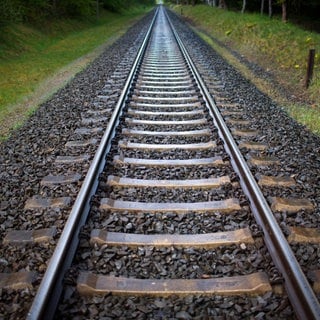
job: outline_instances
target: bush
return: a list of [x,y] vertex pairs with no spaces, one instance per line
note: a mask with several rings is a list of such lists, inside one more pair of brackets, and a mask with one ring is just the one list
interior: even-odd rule
[[66,0],[58,2],[57,10],[60,14],[65,15],[69,17],[78,17],[91,16],[94,12],[94,4],[96,3],[91,0]]
[[23,14],[23,8],[19,0],[0,0],[0,13],[1,11],[0,19],[0,23],[1,25],[6,24],[9,22],[17,22],[22,20]]

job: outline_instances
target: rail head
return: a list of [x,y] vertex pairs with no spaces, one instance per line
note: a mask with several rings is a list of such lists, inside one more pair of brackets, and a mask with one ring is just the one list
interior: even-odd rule
[[200,75],[188,52],[167,14],[167,18],[171,26],[176,39],[195,78],[215,124],[219,131],[220,136],[223,140],[227,151],[231,157],[231,163],[235,170],[240,176],[241,184],[250,202],[251,209],[257,221],[263,230],[265,241],[273,261],[283,275],[285,281],[285,285],[291,303],[299,319],[320,319],[320,304],[302,270],[297,260],[273,214],[261,190],[253,176],[233,137],[217,107],[215,102]]

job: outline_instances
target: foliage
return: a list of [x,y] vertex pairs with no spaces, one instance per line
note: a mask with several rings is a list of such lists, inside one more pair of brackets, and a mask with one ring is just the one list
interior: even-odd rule
[[117,12],[138,5],[149,5],[155,2],[152,0],[0,0],[0,26],[12,22],[22,21],[41,23],[46,20],[58,17],[86,17],[95,16],[97,8],[102,7]]
[[155,2],[152,0],[0,0],[0,25],[5,25],[12,22],[23,21],[40,24],[47,20],[51,20],[57,17],[61,18],[70,17],[76,18],[79,17],[88,17],[95,16],[97,12],[97,8],[102,7],[106,8],[115,12],[119,12],[122,10],[127,9],[133,6],[142,5],[149,5]]
[[19,0],[0,0],[0,13],[1,11],[0,20],[0,26],[9,22],[15,22],[20,21],[23,15],[23,9],[21,4]]
[[108,10],[115,12],[119,12],[127,10],[127,9],[137,5],[137,4],[145,6],[149,6],[154,4],[155,1],[153,0],[100,0],[102,4],[103,7]]
[[0,24],[4,24],[10,22],[14,22],[18,20],[22,20],[30,22],[37,22],[42,21],[48,17],[59,16],[85,16],[90,14],[92,10],[92,0],[65,0],[61,1],[57,0],[0,0],[0,12],[5,13],[0,15]]
[[[280,14],[282,10],[282,4],[285,2],[289,17],[293,15],[296,16],[309,16],[315,18],[320,18],[320,0],[272,0],[272,11],[276,14]],[[243,7],[244,0],[166,0],[169,2],[176,4],[204,4],[204,3],[222,8],[227,8],[230,10],[240,11]],[[260,12],[262,3],[264,3],[264,12],[267,13],[268,9],[268,0],[246,0],[246,11],[251,12]]]
[[73,17],[84,16],[88,16],[92,15],[95,11],[94,6],[94,4],[92,0],[66,0],[62,1],[57,2],[57,8],[56,10],[66,16]]
[[0,77],[0,138],[8,132],[16,120],[24,119],[28,110],[25,104],[35,106],[38,102],[34,102],[33,96],[37,97],[39,90],[43,84],[60,70],[57,77],[57,84],[46,87],[45,94],[51,94],[58,85],[62,86],[61,79],[68,73],[69,68],[74,69],[74,65],[79,65],[80,61],[89,62],[88,54],[93,56],[92,51],[104,44],[113,41],[127,30],[134,21],[148,10],[141,7],[133,8],[125,13],[120,14],[108,12],[101,10],[99,20],[81,19],[66,19],[54,20],[40,28],[33,25],[20,23],[3,26],[4,32],[0,41],[0,74],[6,76]]

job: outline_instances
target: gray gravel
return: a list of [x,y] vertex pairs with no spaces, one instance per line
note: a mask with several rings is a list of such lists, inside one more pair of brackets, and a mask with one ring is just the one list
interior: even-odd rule
[[[43,209],[33,212],[24,210],[25,201],[35,195],[58,196],[67,192],[73,199],[79,189],[80,183],[60,188],[39,187],[41,179],[50,174],[63,172],[66,167],[71,172],[77,170],[84,173],[88,168],[88,162],[81,165],[54,165],[56,156],[78,154],[77,149],[66,150],[65,145],[67,141],[83,139],[83,135],[74,132],[82,127],[81,120],[90,117],[89,108],[102,109],[106,106],[113,107],[121,89],[114,72],[130,48],[135,49],[141,40],[140,30],[145,24],[146,19],[139,23],[107,50],[88,68],[76,76],[74,80],[40,107],[25,125],[14,133],[10,139],[0,145],[0,239],[11,229],[33,229],[56,226],[59,234],[70,209],[57,209],[48,214]],[[226,91],[211,91],[217,97],[224,96],[228,102],[236,102],[246,115],[242,118],[251,119],[250,129],[260,129],[261,134],[253,140],[269,144],[267,155],[274,155],[280,160],[281,166],[251,169],[254,174],[287,174],[296,176],[297,186],[289,189],[266,188],[262,190],[266,196],[294,196],[311,199],[317,208],[313,214],[299,213],[294,215],[280,214],[275,215],[286,234],[288,226],[302,226],[319,227],[320,180],[320,139],[286,115],[284,111],[239,74],[180,21],[174,20],[199,67],[205,70],[224,87]],[[70,284],[65,293],[65,302],[60,305],[57,317],[64,319],[208,319],[293,319],[294,315],[286,297],[279,297],[269,294],[260,297],[232,299],[223,297],[150,298],[122,297],[111,296],[88,299],[80,297],[73,289],[78,269],[71,269],[65,281]],[[250,225],[255,235],[259,236],[259,227],[253,224],[252,218],[245,208],[238,216],[195,214],[180,215],[172,214],[162,215],[163,221],[159,224],[159,218],[146,214],[124,216],[119,214],[101,213],[98,208],[98,198],[92,210],[92,220],[84,234],[85,238],[92,227],[107,227],[111,231],[143,233],[190,233],[222,231]],[[35,269],[40,275],[55,243],[55,239],[52,244],[45,246],[28,246],[24,248],[4,247],[0,248],[0,264],[1,272]],[[191,168],[181,168],[169,172],[165,169],[152,170],[142,167],[129,174],[129,166],[115,167],[118,173],[131,177],[142,175],[151,178],[182,176],[193,178],[207,177],[212,174],[223,175],[232,170],[228,164],[226,168],[200,170]],[[34,292],[22,291],[17,294],[11,290],[1,290],[0,317],[8,319],[24,319]],[[292,245],[304,269],[319,269],[319,246],[304,246]],[[154,200],[169,197],[166,190],[156,194],[151,189],[149,194]],[[259,254],[258,258],[270,264],[270,275],[274,270],[267,254]],[[227,161],[225,153],[219,145],[212,156],[219,154]],[[216,190],[204,195],[205,199],[215,198]],[[160,252],[161,261],[173,255]],[[143,156],[138,153],[127,152],[126,156]],[[95,145],[85,150],[90,154],[96,149]],[[97,95],[107,95],[110,99],[97,99]],[[201,262],[196,272],[208,266]],[[135,269],[140,262],[131,262],[131,268]],[[122,265],[117,272],[124,274],[126,270]],[[102,126],[108,122],[111,114],[107,114]],[[37,247],[41,249],[41,257],[37,257]],[[84,267],[84,261],[78,257],[78,263]],[[170,267],[163,267],[168,275],[171,271]],[[130,199],[130,193],[127,189],[124,196]],[[81,245],[85,247],[87,239],[83,239]],[[34,286],[38,284],[40,278],[35,278]],[[94,135],[98,140],[101,136],[101,132]],[[183,193],[178,191],[177,196],[183,198]],[[134,255],[129,249],[127,257]],[[151,129],[141,125],[141,129]],[[190,153],[190,158],[198,155]],[[188,260],[194,256],[189,253]],[[241,201],[246,205],[244,197]]]
[[[108,319],[118,318],[151,319],[202,319],[214,317],[224,319],[251,318],[294,318],[292,309],[285,296],[277,297],[272,293],[254,298],[190,297],[185,298],[171,297],[167,299],[151,298],[119,298],[114,296],[87,298],[79,297],[74,288],[79,269],[101,274],[139,278],[192,278],[230,276],[250,273],[260,270],[266,270],[272,283],[281,282],[281,278],[273,264],[262,242],[260,229],[253,220],[248,208],[248,203],[228,163],[223,168],[200,168],[158,169],[115,165],[110,164],[100,178],[99,194],[95,197],[89,221],[82,231],[82,238],[79,251],[67,277],[70,286],[66,289],[63,301],[59,307],[58,316],[63,318],[71,315],[78,319],[101,317]],[[238,246],[220,247],[213,250],[168,248],[140,247],[136,248],[90,245],[88,241],[91,228],[105,228],[110,231],[147,234],[162,233],[185,233],[192,234],[232,230],[250,226],[256,241],[254,245],[248,245],[243,248]],[[230,197],[237,197],[242,205],[242,210],[233,215],[215,214],[176,214],[172,213],[162,214],[135,214],[103,211],[98,208],[101,197],[108,197],[128,201],[155,202],[189,202],[219,200]],[[205,190],[168,190],[160,188],[109,188],[105,182],[109,174],[138,178],[161,179],[180,179],[216,176],[230,173],[232,184],[217,189]],[[149,159],[185,159],[220,156],[225,160],[229,159],[222,145],[219,141],[216,149],[207,151],[179,151],[175,150],[156,152],[129,150],[121,150],[120,156]],[[133,138],[132,142],[164,143],[162,139],[149,137],[142,140]],[[117,143],[111,149],[112,155],[108,156],[110,162],[114,154],[119,155]],[[154,130],[151,126],[135,125],[134,128],[140,130]],[[198,46],[198,39],[192,38],[194,42],[190,46]],[[177,130],[176,126],[169,126],[167,130]],[[95,305],[98,300],[104,307]],[[178,130],[187,130],[185,125]],[[253,124],[251,129],[259,128]],[[217,138],[216,129],[213,138]],[[186,139],[191,143],[195,139]],[[200,125],[197,129],[204,128]],[[171,141],[168,137],[165,141]]]

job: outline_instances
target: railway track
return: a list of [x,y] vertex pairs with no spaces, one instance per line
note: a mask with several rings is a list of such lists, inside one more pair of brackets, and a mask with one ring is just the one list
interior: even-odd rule
[[[103,317],[118,318],[125,317],[122,308],[129,310],[139,298],[145,306],[149,303],[155,305],[156,312],[139,306],[146,318],[167,318],[166,309],[174,309],[175,304],[190,305],[189,297],[200,299],[193,313],[199,317],[217,316],[215,309],[224,304],[233,305],[239,314],[243,311],[239,300],[252,301],[255,314],[265,315],[271,310],[275,300],[287,301],[278,312],[286,308],[290,317],[294,314],[301,319],[320,319],[319,303],[288,242],[276,220],[260,188],[267,185],[285,187],[294,183],[291,178],[262,176],[256,182],[239,148],[262,152],[268,147],[264,144],[250,140],[253,132],[246,130],[229,130],[227,124],[247,125],[250,121],[241,118],[241,112],[236,105],[224,103],[224,110],[217,109],[219,98],[214,99],[196,68],[176,30],[172,26],[164,9],[159,7],[134,63],[100,143],[35,297],[27,319],[38,319],[52,317],[72,318],[81,315],[85,318]],[[48,175],[41,181],[42,185],[53,188],[60,184],[74,183],[81,180],[81,176],[70,171],[59,176]],[[287,206],[286,210],[312,210],[312,204],[306,199],[288,202],[274,197],[272,207]],[[97,132],[96,121],[110,111],[102,104],[91,114],[97,118],[86,118],[89,127],[78,129],[79,134]],[[56,164],[64,167],[85,162],[91,157],[86,154],[76,155],[57,156]],[[182,320],[191,318],[190,312],[183,308],[174,315]],[[251,156],[250,161],[267,162],[275,159]],[[15,241],[17,233],[12,232],[4,240],[9,243]],[[250,137],[236,144],[233,136],[239,135]],[[51,237],[55,230],[49,229],[47,234],[39,234],[39,238]],[[292,235],[298,243],[299,230],[292,230]],[[67,202],[67,194],[55,201]],[[69,142],[70,147],[80,147],[78,142]],[[34,198],[27,204],[30,208],[37,202]],[[209,83],[215,89],[219,89],[219,83]],[[100,100],[107,103],[108,96],[100,96]],[[81,146],[92,143],[88,138]],[[102,307],[104,314],[97,313]],[[92,306],[82,310],[83,305]]]

